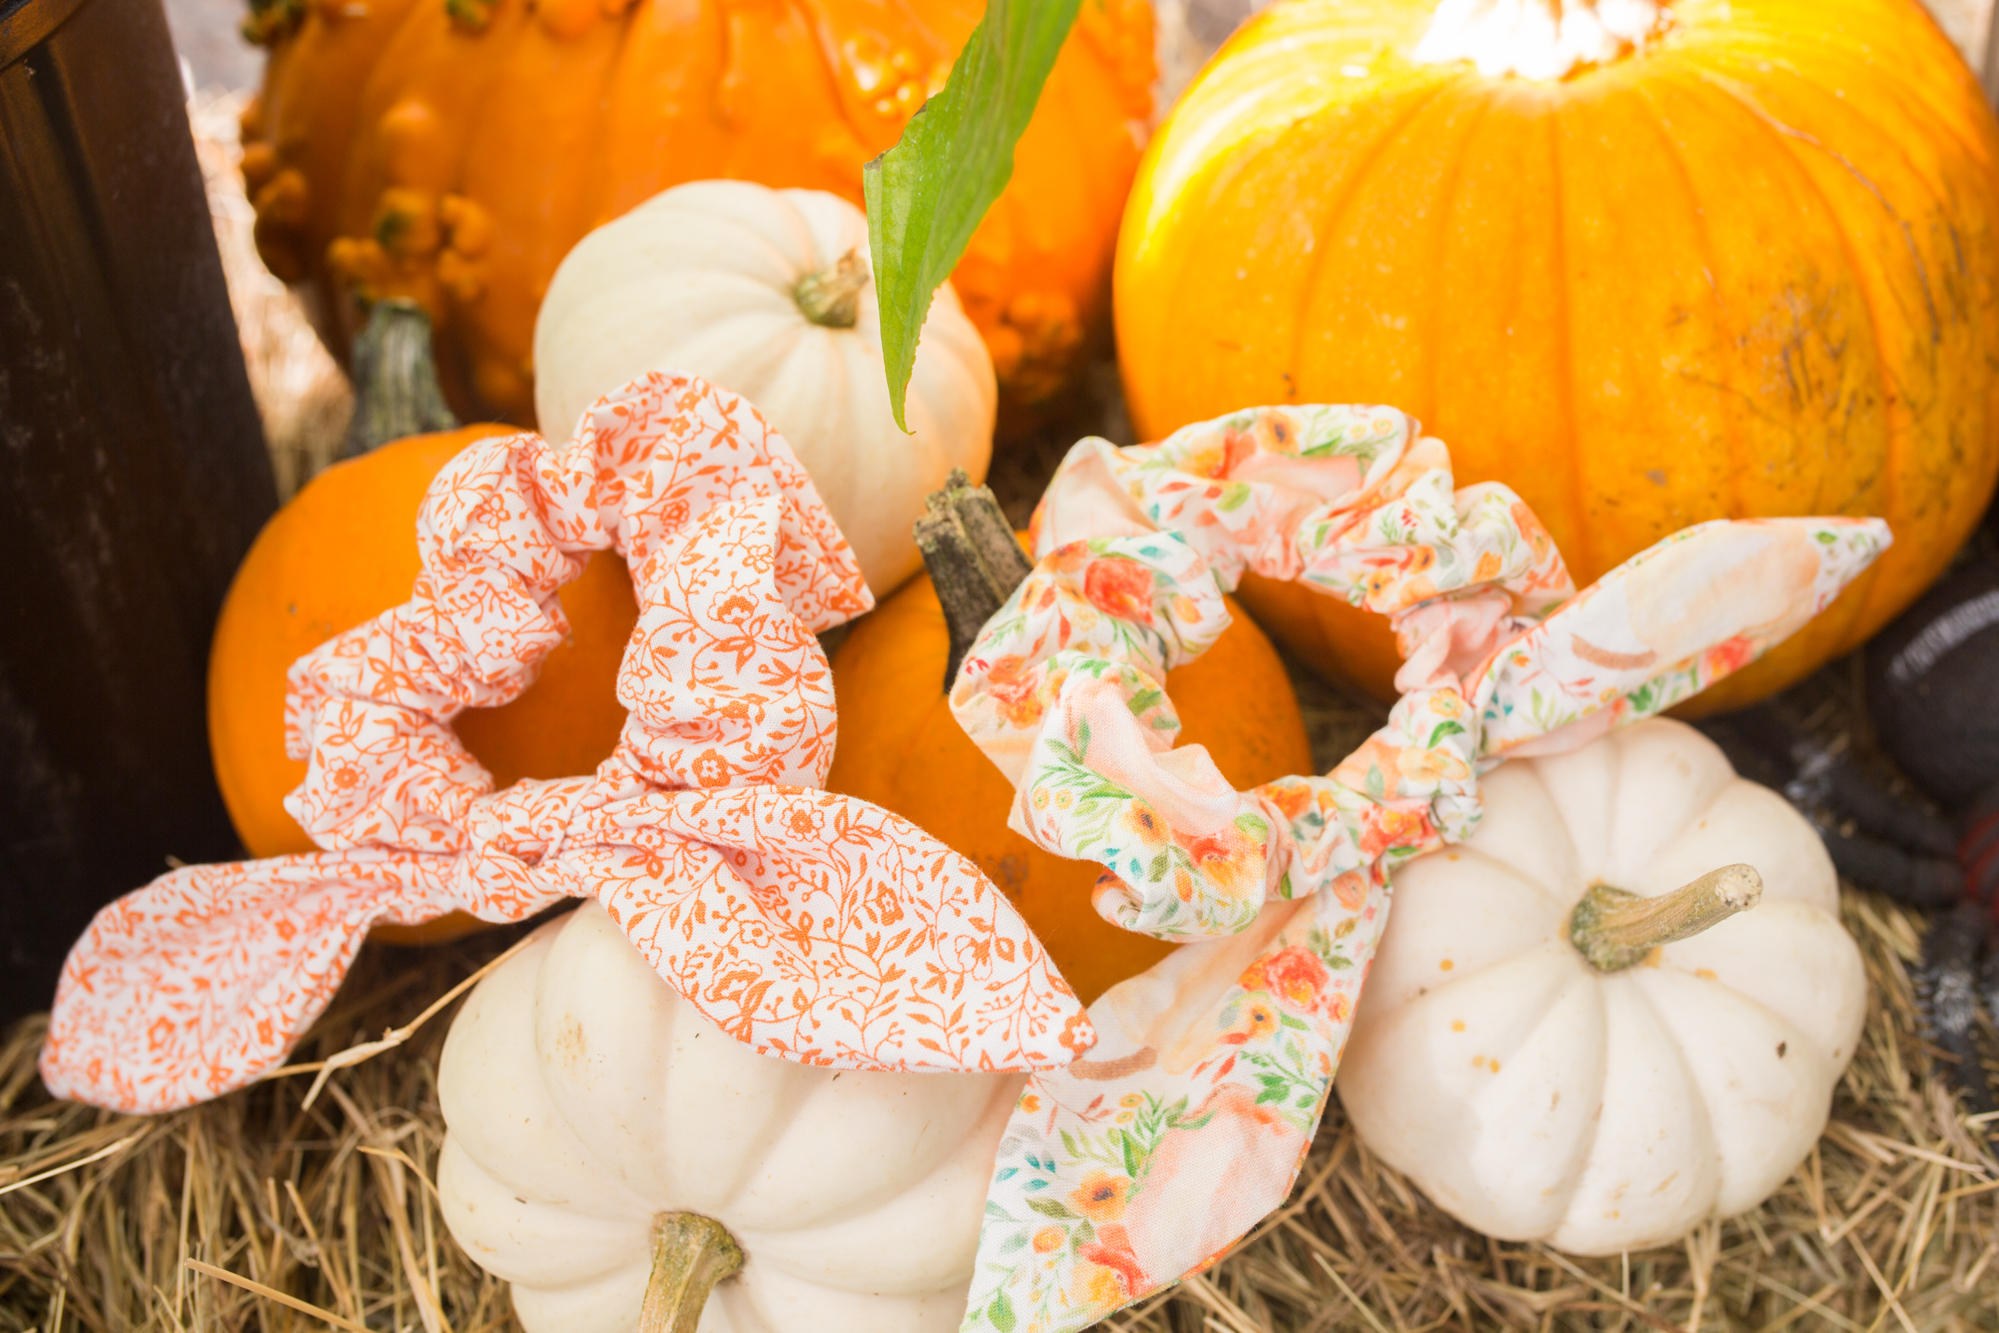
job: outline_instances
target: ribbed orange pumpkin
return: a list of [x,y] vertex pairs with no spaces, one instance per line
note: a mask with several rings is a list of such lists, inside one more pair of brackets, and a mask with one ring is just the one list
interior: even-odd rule
[[[249,551],[226,596],[213,643],[208,684],[210,740],[219,784],[238,833],[254,857],[315,850],[313,842],[284,809],[281,800],[304,780],[306,765],[285,754],[283,732],[286,673],[294,660],[328,638],[406,600],[420,568],[414,536],[417,511],[432,478],[465,444],[505,428],[476,426],[398,441],[320,474],[270,520]],[[454,723],[462,739],[503,787],[521,777],[558,777],[590,772],[613,749],[626,714],[615,693],[617,669],[637,614],[626,566],[616,554],[598,553],[560,596],[573,633],[570,641],[550,653],[535,684],[506,707],[464,711]]]
[[[1999,132],[1970,72],[1915,0],[1675,0],[1631,42],[1606,41],[1566,73],[1552,33],[1482,29],[1494,16],[1560,13],[1570,38],[1626,23],[1651,0],[1484,6],[1454,0],[1281,0],[1240,31],[1192,86],[1150,146],[1126,214],[1116,268],[1116,326],[1132,416],[1144,439],[1249,403],[1385,401],[1411,411],[1450,446],[1461,484],[1495,477],[1518,489],[1544,520],[1584,582],[1674,530],[1708,518],[1817,513],[1885,516],[1896,546],[1835,606],[1769,658],[1703,697],[1708,708],[1742,703],[1787,684],[1876,631],[1940,572],[1984,510],[1999,464]],[[1384,691],[1396,657],[1382,621],[1305,594],[1248,583],[1241,596],[1283,639]]]
[[[461,412],[532,424],[531,334],[540,299],[560,259],[587,232],[669,187],[689,180],[726,177],[832,191],[860,204],[862,164],[894,143],[907,119],[938,86],[984,9],[983,0],[787,0],[772,5],[700,0],[263,0],[250,29],[273,45],[263,93],[245,121],[244,177],[258,209],[257,240],[268,265],[285,280],[313,280],[339,345],[354,331],[348,293],[413,296],[434,319],[446,391]],[[1017,413],[1051,397],[1077,363],[1088,329],[1101,321],[1117,221],[1143,144],[1153,70],[1151,11],[1145,0],[1088,0],[1017,151],[1012,182],[978,231],[954,276],[954,287],[990,346],[1005,402]]]
[[[945,614],[930,576],[921,574],[857,624],[831,657],[839,714],[839,739],[827,787],[894,810],[969,858],[1012,898],[1074,990],[1087,1004],[1112,985],[1144,970],[1175,946],[1121,929],[1096,914],[1089,897],[1102,867],[1045,851],[1006,826],[1015,790],[969,738],[951,713],[942,685],[950,647]],[[1312,769],[1311,751],[1290,681],[1268,639],[1231,603],[1236,619],[1206,655],[1169,673],[1165,683],[1183,723],[1180,744],[1205,744],[1223,775],[1239,789]]]

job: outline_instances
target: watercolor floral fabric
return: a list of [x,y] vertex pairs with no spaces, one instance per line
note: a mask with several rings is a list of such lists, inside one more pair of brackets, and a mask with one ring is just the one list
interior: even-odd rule
[[[999,1149],[964,1326],[968,1333],[1065,1333],[1204,1268],[1285,1199],[1317,1125],[1388,907],[1388,874],[1405,859],[1468,836],[1479,818],[1477,775],[1508,755],[1569,748],[1671,706],[1760,656],[1820,611],[1889,544],[1885,523],[1841,518],[1709,523],[1675,535],[1577,594],[1547,532],[1512,491],[1492,483],[1456,489],[1446,449],[1398,410],[1376,407],[1259,408],[1186,428],[1156,445],[1122,449],[1086,439],[1069,454],[1034,519],[1035,570],[969,651],[950,699],[963,726],[1017,786],[1012,825],[1046,848],[1104,865],[1093,902],[1111,922],[1187,945],[1090,1007],[1099,1041],[1081,1058],[1030,1078]],[[1246,793],[1232,790],[1200,746],[1173,748],[1179,724],[1160,681],[1215,641],[1229,620],[1221,597],[1247,571],[1295,581],[1391,616],[1405,658],[1389,723],[1328,775],[1285,778]]]
[[[578,439],[560,449],[533,435],[486,438],[459,455],[429,489],[416,533],[424,565],[410,600],[303,657],[290,671],[288,742],[309,768],[289,807],[324,850],[313,854],[178,870],[104,908],[69,955],[40,1066],[51,1092],[126,1111],[157,1112],[215,1096],[269,1073],[333,996],[370,924],[422,922],[458,908],[490,921],[520,920],[565,897],[595,896],[659,973],[721,1028],[762,1052],[805,1063],[857,1069],[1022,1070],[1062,1064],[1094,1040],[1089,1020],[1012,904],[967,861],[894,814],[820,789],[836,739],[831,674],[813,633],[866,610],[870,599],[853,556],[788,447],[745,400],[689,377],[654,374],[595,404]],[[556,593],[593,551],[615,546],[629,561],[641,610],[617,685],[631,715],[616,751],[593,775],[518,783],[500,792],[448,725],[459,710],[513,699],[567,632]]]
[[[1479,815],[1478,774],[1509,755],[1572,746],[1679,701],[1758,657],[1819,611],[1888,544],[1880,522],[1824,518],[1710,524],[1676,535],[1578,594],[1542,525],[1503,485],[1454,487],[1447,450],[1392,408],[1292,407],[1240,412],[1137,449],[1084,440],[1065,461],[1034,521],[1036,567],[969,652],[950,701],[967,730],[1016,785],[1013,824],[1045,847],[1104,865],[1093,902],[1114,923],[1186,945],[1083,1011],[1009,901],[966,860],[889,812],[821,790],[836,734],[830,671],[813,635],[870,605],[856,562],[788,448],[747,402],[693,378],[657,373],[597,402],[568,446],[521,434],[475,442],[431,486],[417,528],[423,567],[409,601],[303,657],[290,672],[286,739],[309,773],[288,804],[321,852],[174,872],[100,911],[64,967],[41,1069],[52,1092],[127,1111],[161,1111],[224,1093],[272,1071],[331,998],[369,926],[465,912],[516,921],[566,897],[596,897],[658,974],[718,1025],[759,1052],[804,1063],[857,1069],[1031,1071],[995,1161],[964,1328],[1047,1333],[1078,1329],[1210,1263],[1285,1198],[1319,1120],[1385,915],[1393,866],[1470,832]],[[1160,682],[1227,627],[1224,595],[1246,570],[1303,583],[1392,617],[1406,660],[1389,724],[1332,771],[1234,792],[1200,746],[1174,747],[1180,723]],[[567,631],[555,590],[607,547],[626,556],[641,608],[618,683],[631,716],[616,752],[594,774],[494,788],[449,725],[460,710],[515,698]]]

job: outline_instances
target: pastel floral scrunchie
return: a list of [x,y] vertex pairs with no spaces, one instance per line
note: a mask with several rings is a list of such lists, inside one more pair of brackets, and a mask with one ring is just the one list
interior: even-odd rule
[[[786,443],[745,400],[691,377],[655,373],[594,404],[574,442],[559,448],[529,433],[471,444],[431,484],[416,531],[423,565],[409,601],[322,645],[290,670],[287,745],[309,771],[287,804],[322,852],[177,870],[102,909],[72,951],[61,977],[40,1070],[52,1093],[116,1109],[153,1113],[217,1096],[271,1072],[330,1000],[373,922],[417,923],[460,909],[488,921],[519,921],[566,897],[596,897],[663,978],[724,1030],[765,1054],[835,1068],[1020,1071],[1063,1064],[1093,1039],[1079,1005],[1014,907],[971,863],[894,814],[821,789],[836,739],[831,673],[814,635],[872,604],[854,557]],[[617,748],[594,775],[519,782],[499,793],[449,725],[464,707],[504,704],[531,684],[542,657],[568,635],[556,590],[606,547],[625,555],[641,607],[617,686],[630,715]]]
[[[102,909],[65,964],[41,1066],[51,1092],[119,1110],[158,1112],[223,1094],[271,1072],[330,1000],[372,922],[418,923],[460,909],[490,921],[520,920],[565,897],[596,897],[663,978],[727,1032],[768,1056],[855,1069],[1034,1071],[1000,1145],[965,1328],[1075,1330],[1210,1263],[1285,1197],[1318,1123],[1399,861],[1467,835],[1478,818],[1477,773],[1509,753],[1567,747],[1676,703],[1765,652],[1821,609],[1888,544],[1878,520],[1810,519],[1708,524],[1674,536],[1578,595],[1534,515],[1503,486],[1453,487],[1446,450],[1392,408],[1280,408],[1239,413],[1137,449],[1084,440],[1063,464],[1035,520],[1036,567],[968,654],[951,701],[964,726],[1017,786],[1013,824],[1047,848],[1104,864],[1095,904],[1122,927],[1191,943],[1083,1011],[1009,901],[964,859],[910,824],[867,803],[821,791],[836,732],[829,670],[813,635],[871,605],[852,555],[784,441],[741,399],[690,377],[655,373],[597,402],[566,447],[526,434],[475,442],[432,483],[416,533],[424,565],[409,602],[307,654],[290,672],[287,742],[309,773],[287,805],[324,851],[174,872]],[[1406,660],[1389,725],[1331,773],[1233,792],[1199,746],[1173,748],[1179,724],[1159,681],[1212,644],[1228,623],[1222,597],[1245,570],[1307,584],[1392,617]],[[602,548],[625,555],[641,608],[617,687],[631,714],[616,752],[592,775],[494,789],[449,725],[459,711],[515,698],[567,632],[555,591]]]
[[[1031,1077],[1000,1145],[964,1328],[969,1333],[1066,1333],[1206,1267],[1286,1198],[1322,1114],[1365,974],[1387,914],[1389,872],[1406,859],[1469,836],[1480,816],[1477,775],[1509,755],[1567,749],[1671,706],[1760,656],[1826,607],[1891,541],[1881,520],[1818,518],[1706,523],[1674,535],[1577,594],[1554,544],[1526,505],[1501,484],[1455,488],[1446,448],[1390,407],[1258,408],[1185,428],[1156,445],[1126,448],[1085,439],[1066,458],[1034,518],[1035,569],[970,648],[950,696],[956,717],[1018,789],[1011,824],[1046,849],[1103,864],[1094,905],[1120,927],[1190,944],[1090,1006],[1099,1041],[1084,1057]],[[1222,599],[1246,571],[1307,586],[1391,617],[1405,661],[1388,724],[1325,777],[1287,777],[1245,793],[1231,789],[1201,746],[1173,747],[1180,723],[1160,682],[1217,640],[1230,619]]]

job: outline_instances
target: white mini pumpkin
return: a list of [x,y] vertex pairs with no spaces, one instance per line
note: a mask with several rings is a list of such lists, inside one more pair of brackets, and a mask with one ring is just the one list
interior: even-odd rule
[[[1471,840],[1413,861],[1394,874],[1392,912],[1337,1079],[1342,1100],[1364,1143],[1464,1223],[1505,1240],[1538,1239],[1579,1254],[1609,1254],[1673,1241],[1707,1218],[1733,1215],[1760,1204],[1794,1171],[1826,1125],[1833,1087],[1854,1053],[1867,991],[1859,952],[1839,921],[1836,875],[1816,831],[1778,794],[1737,777],[1718,748],[1690,726],[1661,718],[1636,725],[1570,754],[1512,761],[1481,780],[1486,815]],[[1760,904],[1678,941],[1636,951],[1637,965],[1604,973],[1570,939],[1571,915],[1592,885],[1605,884],[1656,900],[1731,862],[1752,866],[1764,884]]]
[[703,1333],[953,1333],[962,1318],[983,1204],[999,1138],[1024,1077],[836,1071],[760,1056],[716,1027],[660,980],[597,903],[542,927],[528,947],[480,983],[454,1022],[440,1062],[440,1094],[447,1130],[437,1177],[444,1215],[455,1239],[477,1263],[512,1283],[515,1311],[527,1333],[631,1333],[647,1300],[654,1220],[691,1214],[720,1221],[745,1253],[740,1274],[715,1286],[697,1325]]
[[938,289],[921,336],[906,402],[907,435],[893,421],[887,392],[865,215],[831,193],[717,180],[676,186],[584,237],[558,267],[537,316],[533,348],[537,413],[543,433],[562,438],[600,394],[652,370],[672,369],[695,374],[749,398],[792,446],[855,551],[871,590],[883,596],[910,576],[921,562],[909,533],[927,494],[942,487],[954,466],[981,481],[990,461],[997,387],[986,347],[947,282]]

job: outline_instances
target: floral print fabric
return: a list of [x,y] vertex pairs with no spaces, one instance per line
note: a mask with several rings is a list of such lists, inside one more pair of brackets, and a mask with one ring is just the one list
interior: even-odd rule
[[[72,951],[62,975],[40,1068],[51,1092],[124,1111],[157,1112],[215,1096],[269,1073],[329,1001],[372,922],[422,922],[458,908],[490,921],[520,920],[567,896],[596,896],[660,975],[722,1028],[763,1053],[826,1067],[1019,1071],[1062,1064],[1095,1040],[1089,1021],[1010,902],[965,859],[891,813],[820,789],[836,737],[830,671],[813,633],[866,610],[870,600],[853,556],[788,447],[746,401],[692,378],[657,373],[597,402],[576,441],[560,449],[530,434],[480,440],[451,462],[428,491],[416,533],[424,565],[409,602],[319,647],[291,669],[287,743],[310,763],[288,806],[324,850],[315,854],[178,870],[104,908]],[[594,775],[518,783],[501,792],[448,725],[459,710],[513,699],[567,632],[556,592],[595,550],[615,547],[628,559],[641,610],[617,685],[630,716],[617,749]]]
[[[1035,569],[969,651],[950,699],[959,721],[1017,786],[1012,825],[1047,849],[1102,863],[1096,910],[1123,928],[1189,943],[1149,971],[1108,991],[1089,1010],[1100,1039],[1084,1057],[1030,1079],[999,1148],[964,1329],[1056,1333],[1082,1328],[1210,1263],[1285,1199],[1323,1110],[1364,975],[1386,918],[1388,873],[1405,859],[1468,836],[1479,818],[1478,773],[1509,755],[1572,747],[1677,703],[1763,654],[1825,607],[1891,540],[1880,520],[1796,519],[1709,523],[1671,537],[1577,594],[1547,532],[1514,493],[1497,483],[1455,488],[1446,449],[1401,412],[1376,406],[1255,408],[1181,430],[1158,445],[1124,448],[1086,439],[1065,460],[1034,519]],[[1246,570],[1295,581],[1391,616],[1405,660],[1388,724],[1331,772],[1233,791],[1200,746],[1173,748],[1180,724],[1160,681],[1215,641],[1229,620],[1222,598]]]
[[[1478,774],[1507,755],[1572,746],[1679,701],[1759,656],[1818,612],[1888,544],[1877,520],[1806,519],[1710,524],[1676,535],[1578,594],[1541,524],[1503,485],[1455,488],[1445,448],[1392,408],[1302,407],[1241,412],[1137,449],[1084,440],[1065,461],[1035,519],[1036,569],[979,637],[951,691],[953,711],[1016,786],[1013,824],[1047,848],[1104,865],[1093,901],[1112,922],[1187,945],[1083,1011],[1007,898],[957,854],[886,811],[820,790],[836,737],[830,673],[813,635],[870,604],[854,559],[783,440],[742,400],[689,377],[657,373],[597,402],[567,447],[524,434],[476,442],[433,483],[417,528],[423,567],[409,602],[324,645],[292,667],[286,736],[309,774],[288,804],[322,852],[174,872],[100,911],[64,968],[41,1069],[51,1091],[111,1108],[156,1112],[218,1095],[268,1073],[327,1004],[370,925],[466,912],[517,921],[567,896],[596,896],[660,975],[727,1032],[769,1056],[845,1068],[1033,1071],[999,1149],[964,1327],[1001,1333],[1077,1330],[1211,1262],[1284,1199],[1318,1123],[1401,861],[1469,834],[1479,815]],[[1392,617],[1406,660],[1389,724],[1332,771],[1234,792],[1200,746],[1174,748],[1180,724],[1160,681],[1213,643],[1229,621],[1223,597],[1245,570],[1301,582]],[[459,710],[513,699],[567,631],[555,590],[604,548],[624,553],[642,606],[618,684],[631,716],[616,752],[595,773],[498,791],[449,726]]]

